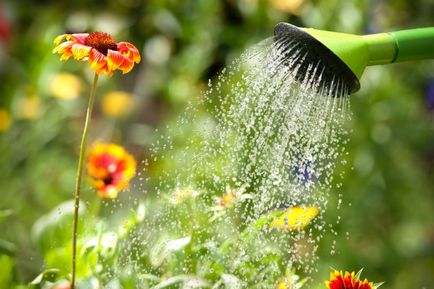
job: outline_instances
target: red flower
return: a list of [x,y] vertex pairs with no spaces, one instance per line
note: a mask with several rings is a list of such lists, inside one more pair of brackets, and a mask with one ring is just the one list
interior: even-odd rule
[[135,46],[127,42],[122,42],[116,43],[112,36],[106,33],[100,32],[96,32],[92,33],[64,34],[57,37],[54,41],[56,46],[52,52],[61,54],[61,60],[67,60],[69,57],[73,56],[75,60],[88,60],[90,67],[95,70],[98,74],[102,74],[106,73],[112,75],[116,69],[122,70],[123,74],[130,72],[135,63],[139,63],[141,59],[139,52]]
[[129,154],[120,146],[113,144],[107,144],[97,143],[90,149],[87,165],[87,169],[88,173],[92,179],[92,183],[97,191],[99,196],[103,198],[116,198],[119,192],[128,188],[128,183],[135,174],[136,166],[136,162],[133,157]]
[[359,279],[361,272],[360,270],[356,275],[353,271],[351,274],[348,272],[342,273],[342,271],[336,271],[336,270],[330,273],[330,281],[326,281],[326,285],[328,289],[374,289],[378,288],[381,284],[375,284],[365,279],[362,281]]

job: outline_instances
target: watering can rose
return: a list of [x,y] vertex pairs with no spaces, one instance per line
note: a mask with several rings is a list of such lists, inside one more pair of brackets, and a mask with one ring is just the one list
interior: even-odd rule
[[91,149],[88,156],[87,169],[88,173],[91,178],[91,182],[100,197],[112,199],[117,197],[118,193],[123,190],[128,188],[128,184],[129,182],[135,174],[136,168],[136,161],[123,147],[113,144],[108,144],[96,143]]
[[72,56],[76,60],[88,61],[91,69],[95,70],[97,74],[107,74],[112,75],[115,70],[119,69],[125,74],[131,71],[135,63],[139,63],[141,59],[138,49],[133,44],[126,42],[122,42],[116,43],[112,36],[106,33],[100,32],[95,32],[93,33],[87,33],[65,34],[58,36],[54,41],[56,46],[53,50],[53,53],[57,53],[61,55],[61,60],[66,60]]

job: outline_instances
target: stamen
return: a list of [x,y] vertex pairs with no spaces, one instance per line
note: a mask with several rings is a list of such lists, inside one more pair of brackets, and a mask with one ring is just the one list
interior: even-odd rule
[[112,37],[112,36],[106,33],[102,32],[95,32],[90,34],[89,35],[85,40],[85,44],[94,48],[105,55],[107,55],[107,53],[108,49],[115,50],[117,50],[117,46],[115,41]]

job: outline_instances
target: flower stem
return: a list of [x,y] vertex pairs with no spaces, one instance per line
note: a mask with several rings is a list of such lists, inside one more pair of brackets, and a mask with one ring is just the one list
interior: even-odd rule
[[75,289],[76,267],[77,238],[78,219],[80,198],[80,191],[82,175],[84,159],[89,129],[89,125],[91,120],[92,111],[94,103],[95,97],[96,87],[98,79],[98,75],[96,72],[95,74],[88,102],[85,124],[84,125],[80,148],[78,164],[76,179],[75,190],[75,196],[73,225],[72,246],[72,270],[71,289]]

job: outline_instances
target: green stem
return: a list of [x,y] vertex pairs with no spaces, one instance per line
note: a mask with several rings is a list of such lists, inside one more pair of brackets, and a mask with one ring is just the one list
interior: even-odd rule
[[84,126],[83,131],[80,147],[79,158],[77,170],[75,189],[75,195],[74,212],[73,225],[72,248],[72,270],[71,289],[75,289],[76,269],[77,238],[78,219],[80,198],[80,190],[82,175],[85,152],[87,141],[93,106],[95,98],[96,87],[98,79],[98,75],[99,74],[95,73],[87,108],[86,118]]

